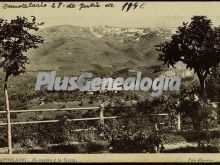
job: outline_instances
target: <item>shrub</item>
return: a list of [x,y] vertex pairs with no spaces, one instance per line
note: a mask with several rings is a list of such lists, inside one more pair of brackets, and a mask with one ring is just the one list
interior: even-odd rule
[[114,130],[115,135],[112,138],[110,142],[111,150],[110,152],[123,153],[132,153],[151,152],[157,152],[155,149],[156,147],[159,152],[160,149],[160,151],[164,149],[162,142],[162,136],[160,135],[156,132],[147,131],[143,130],[136,130],[128,129],[124,127],[119,127],[115,132]]
[[82,131],[78,133],[78,138],[80,141],[91,142],[95,140],[96,140],[96,136],[97,136],[95,131],[94,130],[91,130],[87,131]]
[[[199,135],[201,138],[201,140],[207,140],[207,132],[205,131],[200,131],[198,135],[198,133],[195,132],[197,131],[192,130],[190,131],[184,132],[180,132],[179,134],[184,137],[187,141],[192,142],[198,141],[197,140]],[[211,130],[210,133],[210,137],[213,138],[220,138],[220,131],[218,130]]]
[[166,133],[164,136],[164,142],[165,144],[172,143],[178,143],[186,141],[186,139],[181,135],[169,133]]
[[7,147],[7,142],[8,144],[7,137],[7,127],[5,126],[1,126],[0,129],[1,134],[0,135],[0,148],[3,147]]

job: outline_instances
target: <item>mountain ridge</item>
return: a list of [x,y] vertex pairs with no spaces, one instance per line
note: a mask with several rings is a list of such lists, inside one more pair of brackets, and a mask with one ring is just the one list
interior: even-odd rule
[[40,45],[38,49],[29,51],[28,53],[31,63],[28,67],[28,71],[51,70],[59,70],[64,73],[72,72],[77,74],[83,71],[96,69],[93,65],[115,69],[120,69],[126,67],[130,67],[130,64],[133,64],[133,67],[144,66],[149,66],[158,64],[157,57],[157,53],[154,47],[155,45],[168,39],[173,32],[168,29],[142,28],[129,28],[101,27],[84,27],[68,25],[51,26],[41,30],[37,34],[41,35],[45,40],[44,44]]

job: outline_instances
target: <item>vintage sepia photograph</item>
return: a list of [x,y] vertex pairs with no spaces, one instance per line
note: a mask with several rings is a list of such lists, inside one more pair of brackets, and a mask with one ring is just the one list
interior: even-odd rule
[[[0,150],[0,162],[74,162],[105,161],[109,162],[124,161],[159,161],[212,162],[219,161],[220,141],[220,2],[170,2],[135,1],[122,2],[100,1],[30,2],[18,2],[6,1],[0,3]],[[34,157],[37,153],[46,157]],[[137,154],[136,158],[128,154]],[[201,156],[201,154],[210,154],[210,156]],[[182,153],[189,156],[181,157]],[[60,154],[57,156],[49,155]]]

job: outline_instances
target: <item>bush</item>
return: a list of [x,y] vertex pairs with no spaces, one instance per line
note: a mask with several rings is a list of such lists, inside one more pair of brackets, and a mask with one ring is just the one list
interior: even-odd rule
[[5,147],[7,147],[8,140],[7,139],[7,127],[3,126],[1,126],[0,129],[1,134],[0,135],[0,148]]
[[77,135],[79,141],[91,142],[95,140],[96,140],[97,136],[95,131],[91,130],[87,131],[82,131],[77,133],[78,137]]
[[166,144],[173,143],[171,144],[176,143],[178,143],[186,141],[186,140],[183,136],[176,134],[172,133],[174,134],[170,133],[166,133],[164,136],[164,143]]
[[219,138],[220,140],[220,130],[214,130],[210,132],[211,134],[211,138]]
[[157,147],[157,150],[161,150],[160,151],[164,149],[162,142],[162,136],[155,132],[151,132],[143,130],[134,130],[125,128],[121,127],[123,128],[118,128],[116,132],[115,131],[115,136],[113,136],[110,142],[111,149],[110,152],[123,153],[133,153],[152,152],[158,152],[154,149]]
[[[201,138],[201,140],[207,140],[207,132],[205,131],[200,131],[199,135],[197,135],[199,134],[195,132],[197,131],[195,131],[191,130],[193,131],[181,132],[179,134],[184,137],[187,141],[192,142],[196,142],[198,138],[198,136],[202,137]],[[220,131],[218,130],[213,130],[211,131],[210,132],[210,137],[213,138],[220,138]]]

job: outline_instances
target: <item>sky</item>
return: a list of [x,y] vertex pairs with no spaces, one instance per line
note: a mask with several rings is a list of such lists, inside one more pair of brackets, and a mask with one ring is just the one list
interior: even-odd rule
[[[0,18],[9,19],[15,18],[17,16],[22,16],[29,17],[33,15],[35,16],[39,22],[45,22],[44,27],[68,24],[78,26],[105,26],[105,25],[117,27],[128,27],[132,28],[149,27],[177,27],[181,25],[183,21],[188,23],[193,15],[204,15],[211,19],[215,26],[220,26],[220,2],[155,2],[146,2],[141,8],[137,7],[134,11],[132,8],[129,12],[121,11],[122,6],[125,2],[113,2],[115,8],[105,8],[104,6],[108,2],[98,2],[102,6],[99,8],[91,8],[78,10],[79,4],[83,2],[75,2],[76,8],[71,9],[66,7],[71,2],[63,2],[64,7],[58,8],[52,8],[51,6],[53,2],[43,3],[48,5],[44,8],[11,8],[3,9],[3,7],[10,5],[29,4],[29,2],[0,2]],[[35,4],[40,4],[40,2],[31,2]],[[138,2],[139,7],[143,2]],[[88,4],[91,2],[84,2],[84,4]],[[55,4],[58,5],[58,2]]]

